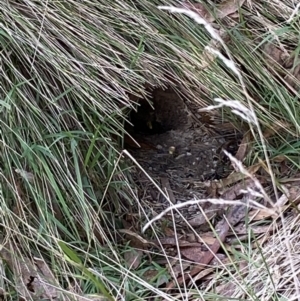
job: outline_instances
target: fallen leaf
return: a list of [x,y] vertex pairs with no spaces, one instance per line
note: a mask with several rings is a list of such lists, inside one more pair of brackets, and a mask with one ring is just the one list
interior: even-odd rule
[[276,75],[278,74],[283,77],[285,82],[293,93],[297,93],[299,89],[300,85],[300,67],[299,63],[294,66],[295,58],[295,54],[291,54],[281,45],[277,46],[271,42],[265,44],[263,48],[263,52],[265,57],[267,67],[272,73]]
[[243,223],[241,223],[235,226],[233,231],[232,234],[237,235],[243,235],[241,234],[248,235],[249,233],[249,226],[251,230],[251,233],[256,234],[264,234],[270,232],[272,232],[272,227],[269,226],[271,225],[261,226],[252,226],[247,225],[247,226]]
[[139,235],[135,232],[132,231],[128,229],[120,229],[119,232],[121,233],[125,233],[130,239],[131,240],[135,242],[137,247],[137,245],[139,246],[143,246],[150,243],[148,242],[150,241],[148,241]]
[[238,150],[235,155],[235,157],[238,161],[243,162],[244,158],[245,160],[246,155],[248,152],[248,150],[252,135],[250,131],[244,135],[244,136],[239,146]]
[[[220,222],[218,222],[215,228],[216,232],[218,235],[218,239],[215,239],[215,242],[213,243],[208,251],[204,252],[198,248],[190,251],[195,251],[195,254],[187,254],[188,256],[192,256],[201,264],[192,269],[188,274],[183,275],[175,281],[167,283],[167,288],[168,290],[172,288],[177,284],[181,284],[182,283],[191,277],[196,275],[204,269],[212,260],[219,249],[221,245],[225,240],[229,231],[230,227],[229,225],[234,226],[242,219],[245,217],[246,210],[246,206],[242,204],[231,207],[229,210],[227,216],[223,218]],[[245,195],[241,201],[243,203],[247,203],[250,195]]]
[[160,275],[162,274],[157,270],[148,270],[143,274],[143,278],[149,283],[153,283],[155,280],[156,286],[160,286],[165,283],[168,282],[168,277],[164,274]]
[[194,283],[195,282],[201,279],[202,279],[210,274],[212,274],[215,270],[215,268],[205,268],[207,269],[203,270],[193,278]]
[[190,3],[186,1],[185,0],[182,4],[182,6],[183,8],[191,10],[195,12],[201,17],[209,22],[213,22],[214,20],[214,18],[204,5],[201,3]]
[[175,277],[178,277],[182,272],[187,270],[191,265],[191,263],[183,260],[179,261],[180,260],[176,260],[171,265],[168,265],[168,270],[169,274]]
[[256,221],[263,220],[268,218],[272,218],[275,219],[279,217],[279,209],[280,211],[284,211],[290,206],[285,206],[283,207],[277,207],[275,211],[275,209],[267,209],[253,210],[249,212],[249,219],[252,221]]
[[233,296],[236,288],[238,287],[237,283],[241,283],[243,282],[243,278],[247,276],[248,272],[248,262],[245,260],[241,260],[243,261],[239,262],[239,271],[237,276],[236,277],[236,281],[234,282],[230,282],[220,285],[216,287],[216,292],[220,295],[229,297],[229,298]]
[[206,20],[207,22],[211,23],[218,19],[223,19],[223,18],[232,14],[238,11],[240,7],[244,4],[245,0],[226,0],[221,2],[221,4],[217,5],[215,5],[214,13],[210,12],[206,7],[206,6],[201,3],[190,3],[186,1],[185,0],[182,4],[183,8],[189,9],[199,14],[199,16]]
[[288,188],[289,196],[289,200],[294,203],[297,203],[299,201],[300,197],[300,188],[298,186],[294,185]]
[[205,253],[202,249],[201,247],[190,247],[182,249],[180,251],[182,255],[183,256],[188,259],[194,262],[199,263],[200,263]]
[[299,90],[300,84],[300,65],[298,61],[298,65],[290,72],[284,77],[285,82],[288,83],[289,86],[293,88],[297,91]]
[[235,282],[228,282],[228,283],[216,286],[216,293],[221,296],[223,296],[223,298],[227,297],[229,298],[233,296],[235,292],[235,291],[238,286]]
[[126,263],[129,268],[134,270],[138,268],[139,267],[143,256],[143,252],[141,250],[131,249],[124,253],[124,258]]
[[195,227],[205,224],[214,217],[217,213],[220,206],[212,205],[211,206],[204,210],[204,213],[200,212],[193,217],[192,219],[188,219],[187,224],[188,222],[188,225]]
[[204,243],[208,245],[209,245],[213,244],[215,240],[213,232],[207,232],[199,235],[195,235],[194,233],[187,234],[186,238],[189,242],[193,242]]
[[168,178],[164,177],[162,177],[160,178],[161,182],[161,186],[164,192],[165,191],[166,193],[169,197],[170,201],[174,204],[176,204],[176,200],[172,189],[171,188]]
[[229,262],[230,262],[230,261],[226,255],[224,254],[218,254],[220,253],[216,254],[215,256],[210,263],[212,265],[216,267],[216,266],[220,267],[223,264],[224,265]]
[[217,18],[220,19],[221,19],[234,13],[238,11],[243,5],[245,1],[246,0],[224,0],[226,1],[222,1],[220,5],[215,7],[217,7]]
[[222,198],[229,200],[233,200],[237,198],[237,196],[241,195],[241,190],[248,188],[254,189],[256,186],[253,180],[251,179],[247,179],[239,182],[233,186],[228,188],[223,192],[222,193]]
[[275,124],[271,124],[263,133],[264,138],[267,139],[271,137],[280,130],[284,128],[288,128],[289,126],[286,122],[282,121],[277,121],[277,123]]
[[274,70],[278,71],[282,74],[282,69],[288,60],[290,56],[288,52],[287,51],[276,46],[274,43],[270,42],[271,43],[266,43],[263,47],[263,51],[267,65],[267,67],[271,72]]
[[163,233],[166,235],[164,236],[171,237],[175,235],[174,233],[174,230],[170,228],[166,227],[163,228]]
[[[37,265],[34,265],[28,258],[24,257],[17,257],[14,251],[16,248],[11,243],[6,243],[2,248],[0,252],[1,257],[3,258],[11,270],[12,270],[15,277],[16,289],[21,296],[26,300],[32,299],[36,300],[45,299],[51,299],[49,300],[57,299],[61,295],[57,287],[59,288],[59,283],[54,277],[49,268],[43,260],[35,258]],[[43,274],[45,271],[45,275]]]
[[[166,238],[160,238],[159,241],[163,246],[172,246],[187,247],[194,246],[192,247],[197,247],[201,246],[201,243],[195,242],[191,242],[183,240],[181,240],[176,237],[170,237]],[[158,245],[158,242],[157,243]]]

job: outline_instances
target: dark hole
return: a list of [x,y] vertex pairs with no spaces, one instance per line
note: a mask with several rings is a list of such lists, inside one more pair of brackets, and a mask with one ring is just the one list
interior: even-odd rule
[[150,135],[153,134],[161,134],[167,131],[169,129],[164,128],[164,127],[161,122],[157,121],[155,111],[150,105],[147,101],[142,101],[137,111],[132,111],[130,117],[131,121],[133,125],[133,131],[137,133],[146,134]]
[[151,99],[152,107],[146,99],[141,99],[139,102],[139,106],[136,111],[132,111],[130,115],[130,119],[133,126],[129,131],[146,135],[161,134],[171,130],[183,129],[187,121],[187,117],[184,111],[185,107],[184,102],[175,91],[170,88],[166,90],[160,89],[154,89],[151,93]]

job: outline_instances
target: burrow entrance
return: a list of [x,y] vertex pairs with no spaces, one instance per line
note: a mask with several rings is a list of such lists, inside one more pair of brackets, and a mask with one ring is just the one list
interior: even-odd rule
[[[238,147],[241,134],[237,133],[234,134],[230,141],[225,137],[207,130],[206,125],[202,121],[194,105],[192,106],[181,97],[173,90],[169,88],[168,90],[156,89],[152,91],[151,106],[145,98],[139,101],[140,105],[137,112],[132,111],[130,115],[130,120],[133,125],[126,128],[130,134],[138,143],[140,147],[136,146],[130,138],[126,139],[125,146],[149,175],[154,179],[161,183],[163,179],[167,179],[177,201],[184,201],[198,194],[197,191],[197,183],[210,179],[219,179],[224,177],[228,168],[223,159],[221,152],[223,146],[227,145],[229,149],[226,149],[234,154]],[[139,175],[137,181],[147,183],[147,179],[141,171],[137,171]],[[202,198],[202,192],[199,192]]]
[[187,109],[184,102],[172,89],[164,90],[160,89],[156,89],[152,91],[151,99],[152,105],[145,99],[140,100],[140,105],[137,111],[132,111],[130,115],[130,120],[134,126],[132,129],[133,132],[138,134],[139,133],[146,135],[162,134],[168,131],[174,130],[178,130],[182,129],[186,127],[188,123],[188,118]]

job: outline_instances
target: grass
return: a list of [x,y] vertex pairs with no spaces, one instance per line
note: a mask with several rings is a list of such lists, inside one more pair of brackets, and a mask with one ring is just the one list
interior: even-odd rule
[[[162,2],[142,0],[137,3],[130,1],[91,1],[72,1],[6,1],[0,7],[0,53],[1,75],[0,98],[0,135],[1,231],[2,245],[15,256],[8,256],[3,249],[0,253],[5,264],[1,271],[1,287],[6,298],[16,300],[23,292],[17,284],[21,280],[28,286],[28,279],[22,267],[17,274],[14,266],[27,258],[43,258],[45,266],[49,266],[54,276],[44,275],[44,281],[56,280],[54,294],[62,292],[65,299],[73,295],[124,300],[144,300],[156,297],[168,300],[177,300],[187,295],[209,300],[225,299],[225,293],[208,290],[216,284],[237,277],[238,268],[227,269],[227,274],[213,280],[206,290],[178,288],[178,296],[167,293],[158,286],[169,278],[166,268],[144,256],[137,271],[127,266],[122,253],[132,247],[123,245],[119,230],[124,227],[124,214],[138,205],[141,216],[136,218],[147,221],[142,204],[136,195],[136,187],[132,179],[132,164],[120,154],[126,119],[130,110],[136,108],[133,96],[146,96],[145,86],[179,87],[187,99],[198,102],[202,107],[211,104],[213,98],[234,99],[249,107],[240,83],[219,58],[203,70],[203,48],[211,42],[208,33],[190,19],[180,15],[173,16],[156,8]],[[227,47],[238,66],[242,66],[243,79],[263,133],[270,128],[278,129],[266,142],[268,159],[262,149],[262,141],[258,138],[246,162],[251,164],[269,159],[273,167],[277,163],[273,159],[280,155],[289,162],[290,175],[298,169],[299,104],[296,95],[277,74],[285,71],[262,54],[262,48],[266,41],[280,41],[283,46],[294,51],[297,57],[300,47],[298,36],[298,13],[290,23],[285,22],[291,15],[292,1],[282,4],[272,1],[263,4],[253,3],[253,10],[244,7],[240,12],[241,22],[230,27],[231,42]],[[274,257],[284,261],[283,254],[293,255],[295,251],[279,239],[288,232],[291,239],[296,239],[294,218],[284,224],[284,231],[277,233],[267,246],[261,246],[255,251],[246,248],[238,255],[248,263],[249,276],[242,285],[238,280],[234,297],[238,299],[292,300],[297,295],[292,270],[283,264],[286,273],[291,276],[290,282],[274,282],[270,268],[276,268]],[[223,108],[226,118],[240,124],[241,120],[227,108]],[[32,279],[33,294],[38,294],[39,284]],[[282,249],[278,256],[271,251],[275,244]],[[269,291],[263,291],[258,282],[267,282]],[[154,277],[145,278],[145,272],[155,271]],[[283,290],[282,297],[276,292]],[[46,297],[42,289],[41,298]],[[158,254],[148,254],[154,258]],[[298,63],[295,58],[293,67]]]

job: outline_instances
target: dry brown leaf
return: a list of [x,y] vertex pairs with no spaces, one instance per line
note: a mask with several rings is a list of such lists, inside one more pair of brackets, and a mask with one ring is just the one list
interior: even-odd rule
[[298,65],[289,73],[285,76],[285,80],[289,85],[289,86],[293,88],[297,91],[299,90],[300,84],[300,65],[298,62]]
[[[201,243],[197,242],[192,242],[184,240],[178,239],[178,237],[169,237],[167,238],[160,238],[159,241],[163,246],[171,246],[188,247],[192,247],[190,246],[196,247],[200,247],[201,245]],[[158,241],[155,242],[158,244]]]
[[223,284],[216,287],[216,292],[220,295],[229,297],[229,298],[233,296],[234,293],[236,288],[240,286],[239,285],[238,283],[242,283],[243,282],[243,278],[244,276],[245,278],[248,273],[248,268],[247,270],[248,264],[248,262],[246,261],[241,261],[239,264],[239,272],[237,276],[236,277],[236,281]]
[[212,274],[215,270],[215,268],[207,268],[203,270],[193,278],[194,283],[195,282],[209,275],[210,274]]
[[300,197],[300,187],[299,187],[295,185],[294,184],[291,188],[290,186],[288,190],[289,194],[289,200],[294,203],[297,203],[299,201]]
[[238,161],[243,162],[248,152],[248,149],[252,136],[251,132],[249,130],[244,136],[241,142],[237,152],[235,156],[235,157]]
[[131,249],[124,253],[124,258],[126,263],[129,268],[134,270],[138,268],[139,267],[143,256],[143,252],[141,250]]
[[295,93],[299,90],[300,84],[300,67],[299,63],[293,68],[295,60],[295,56],[290,54],[287,50],[285,50],[283,46],[279,47],[272,43],[268,43],[263,47],[263,51],[265,56],[267,68],[273,73],[278,74],[284,77],[285,82],[291,90]]
[[132,248],[124,253],[124,258],[126,263],[129,268],[134,270],[138,268],[140,265],[143,255],[143,250],[149,245],[154,245],[153,242],[150,242],[145,239],[139,235],[135,232],[128,229],[120,229],[119,232],[122,233],[126,234],[126,239],[130,240],[129,241],[129,244]]
[[[189,250],[194,252],[195,254],[190,253],[186,255],[196,259],[201,264],[193,268],[189,273],[183,275],[175,281],[170,282],[166,285],[168,290],[172,288],[177,284],[181,284],[182,283],[191,277],[196,275],[203,270],[205,266],[209,264],[219,249],[221,245],[225,240],[229,231],[230,225],[235,226],[240,220],[244,218],[246,211],[246,206],[240,204],[229,209],[227,216],[222,219],[222,220],[218,222],[215,228],[219,238],[214,240],[216,241],[211,245],[210,250],[205,252],[201,252],[200,248],[196,248],[196,250]],[[241,201],[243,203],[247,203],[250,196],[245,195]]]
[[147,246],[152,245],[157,246],[153,244],[154,243],[145,239],[141,236],[135,232],[132,231],[128,229],[120,229],[119,232],[122,233],[126,234],[126,238],[130,241],[129,245],[134,248],[141,249],[141,250],[146,249]]
[[174,230],[170,228],[166,227],[163,228],[163,232],[167,237],[171,237],[175,235]]
[[214,18],[204,5],[201,3],[190,3],[186,1],[185,0],[182,4],[182,6],[183,8],[191,10],[197,13],[198,15],[206,20],[208,21],[206,22],[212,22],[215,20]]
[[244,188],[249,188],[254,189],[256,186],[253,180],[251,179],[246,179],[248,180],[238,182],[238,183],[231,187],[230,187],[222,193],[222,198],[226,199],[227,200],[233,200],[235,199],[241,194],[240,191],[246,189]]
[[189,9],[197,13],[208,22],[211,23],[215,21],[217,19],[223,19],[223,18],[232,14],[236,13],[239,9],[244,4],[245,0],[226,0],[221,2],[221,4],[215,6],[214,13],[211,13],[206,7],[206,6],[201,3],[190,3],[186,1],[182,3],[183,8]]
[[[252,225],[250,226],[252,234],[262,234],[270,232],[272,232],[272,227],[271,229],[270,225],[262,226],[252,226]],[[234,229],[232,233],[235,235],[241,235],[246,234],[247,236],[249,232],[249,228],[248,224],[247,227],[244,223],[240,223],[234,227]]]
[[166,283],[168,280],[168,278],[164,275],[160,275],[158,278],[158,275],[160,272],[156,270],[147,270],[143,275],[143,277],[147,282],[152,283],[154,278],[156,279],[155,282],[157,286],[161,286],[161,285]]
[[213,218],[216,214],[220,206],[212,205],[208,208],[204,210],[206,211],[204,213],[200,212],[197,214],[191,219],[190,219],[187,221],[190,226],[196,227],[202,225],[206,223]]
[[170,265],[167,265],[170,276],[171,275],[175,277],[178,277],[181,273],[189,268],[190,268],[191,264],[190,262],[181,260],[181,262],[180,263],[177,259],[171,266],[170,268]]
[[148,241],[139,235],[135,232],[132,231],[128,229],[120,229],[119,232],[121,233],[125,233],[130,239],[131,240],[135,240],[133,241],[137,243],[137,245],[141,245],[141,246],[149,243],[149,241]]
[[219,6],[217,6],[217,18],[220,19],[235,13],[242,7],[245,1],[246,0],[225,0],[224,2],[223,0]]
[[180,250],[181,254],[186,258],[194,262],[199,263],[200,263],[205,253],[205,251],[203,251],[201,247],[191,247],[187,248],[184,248]]
[[249,215],[249,219],[252,221],[264,220],[265,219],[270,218],[275,219],[279,217],[279,211],[284,211],[290,206],[285,206],[283,207],[279,207],[273,210],[271,209],[266,209],[254,210],[250,211]]
[[[182,2],[182,8],[189,9],[197,13],[204,19],[209,23],[213,23],[217,19],[221,19],[238,11],[239,8],[244,4],[245,0],[224,0],[220,5],[216,5],[213,14],[206,8],[206,6],[201,3],[190,3],[187,1]],[[217,49],[221,49],[221,45],[217,40],[212,39],[207,46],[209,46],[203,52],[201,56],[201,60],[199,60],[200,68],[204,69],[208,68],[211,63],[215,60],[216,54],[208,50],[209,48]],[[226,43],[229,41],[230,37],[224,29],[219,29],[221,30],[216,30],[223,41]]]
[[12,271],[15,277],[16,287],[19,294],[25,299],[49,299],[51,300],[60,298],[60,291],[56,288],[60,287],[57,281],[54,277],[51,271],[45,262],[42,259],[34,258],[37,263],[36,267],[28,258],[22,257],[18,258],[13,250],[18,249],[14,247],[11,244],[7,243],[2,248],[0,252],[1,256],[6,262]]
[[171,188],[168,178],[164,177],[162,177],[160,178],[161,182],[161,186],[164,192],[165,191],[169,197],[170,201],[174,204],[176,204],[176,200],[172,189]]
[[282,67],[285,66],[287,61],[289,60],[290,56],[288,52],[283,50],[278,47],[273,43],[266,43],[263,48],[263,50],[268,69],[270,69],[270,71],[278,69],[281,70]]
[[263,133],[264,138],[267,139],[271,137],[276,133],[283,128],[288,128],[289,126],[289,124],[283,121],[277,121],[277,123],[275,124],[271,124]]
[[230,298],[231,297],[233,296],[235,291],[238,286],[236,283],[232,282],[228,282],[228,283],[220,285],[219,284],[216,288],[216,293],[221,296]]
[[200,234],[200,238],[199,236],[194,234],[195,233],[191,233],[186,236],[186,239],[191,243],[193,242],[204,243],[208,245],[209,245],[213,244],[215,240],[213,232],[205,232],[207,233]]

